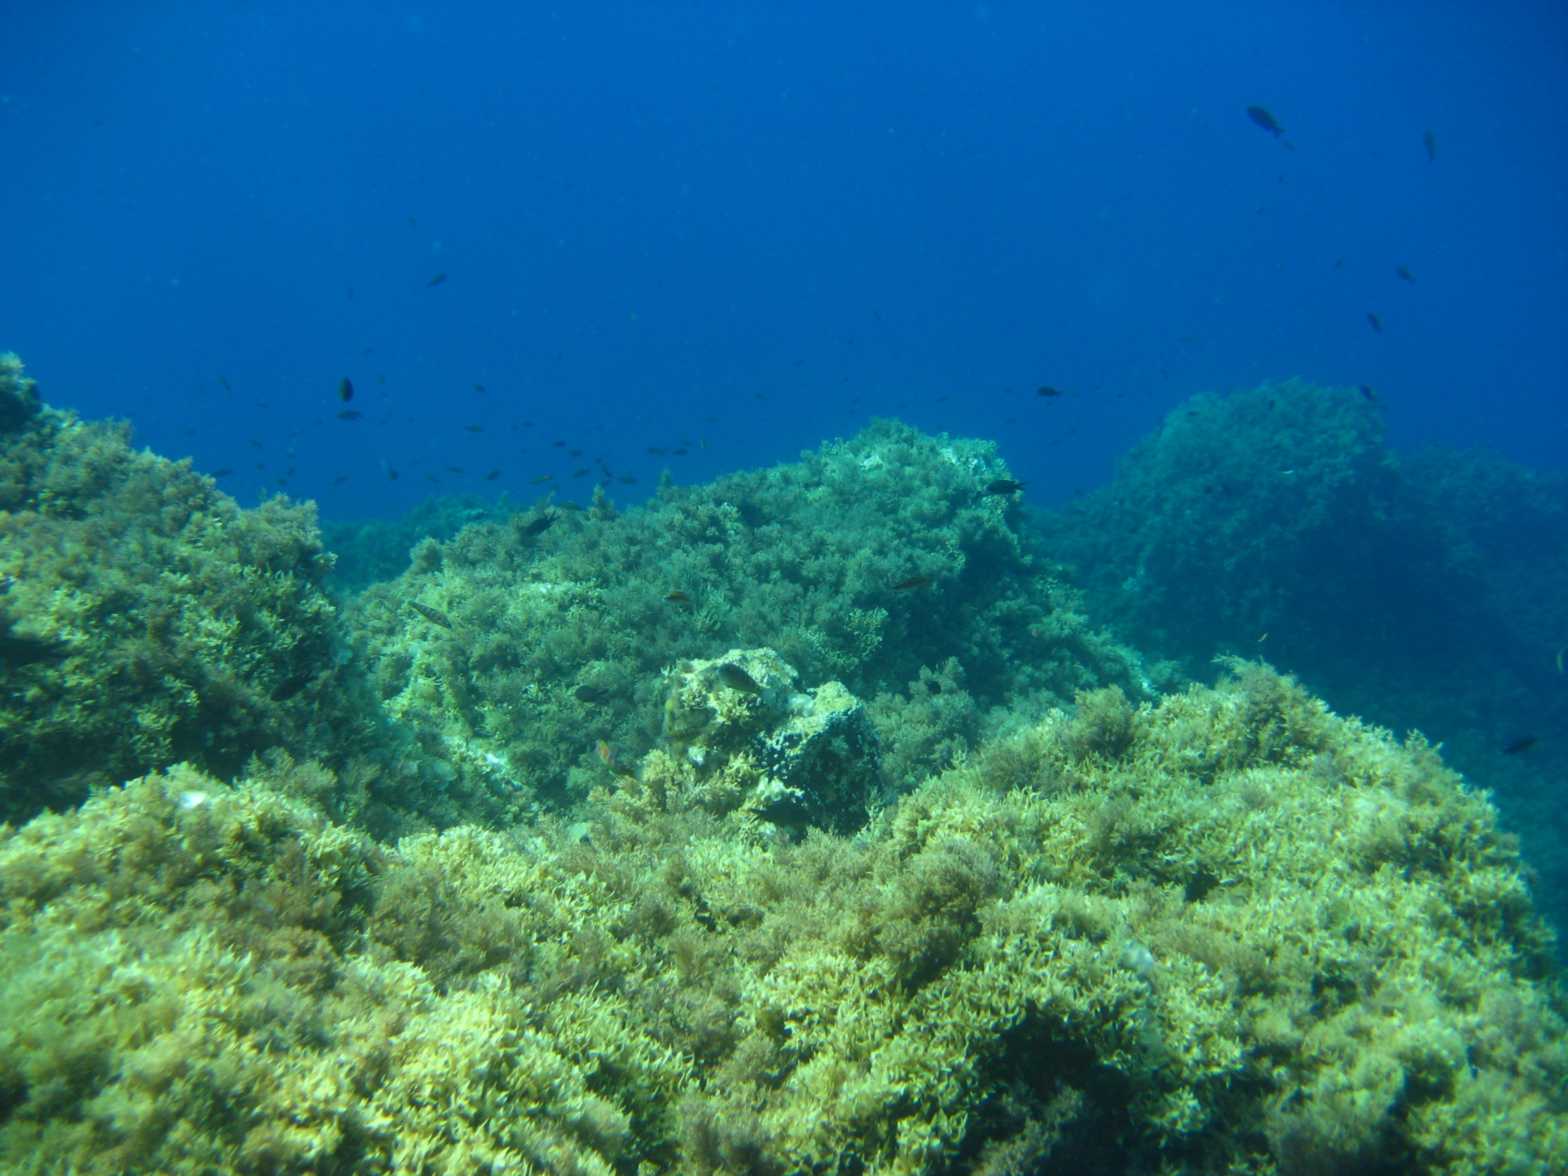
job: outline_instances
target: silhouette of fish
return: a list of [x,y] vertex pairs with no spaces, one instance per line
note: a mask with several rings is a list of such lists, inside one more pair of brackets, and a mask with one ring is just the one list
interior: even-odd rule
[[725,687],[743,693],[755,695],[762,693],[762,688],[751,675],[741,667],[733,663],[722,663],[716,667],[715,671],[719,680]]
[[1258,105],[1248,105],[1245,113],[1254,124],[1277,138],[1282,136],[1285,132],[1283,127],[1268,109]]
[[442,612],[430,606],[414,600],[405,601],[410,608],[428,621],[438,626],[450,630],[454,628],[450,619]]
[[517,535],[521,538],[532,538],[542,534],[556,522],[558,517],[554,512],[544,511],[526,523],[518,522],[514,524]]

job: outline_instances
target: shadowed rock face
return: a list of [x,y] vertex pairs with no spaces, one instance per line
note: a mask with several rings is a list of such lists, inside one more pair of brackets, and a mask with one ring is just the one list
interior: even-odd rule
[[41,405],[34,381],[24,376],[21,361],[16,355],[9,353],[0,353],[0,433],[11,432],[23,426],[40,411]]

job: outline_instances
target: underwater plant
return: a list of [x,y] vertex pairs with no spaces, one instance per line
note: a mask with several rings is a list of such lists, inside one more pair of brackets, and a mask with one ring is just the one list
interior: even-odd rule
[[335,653],[339,642],[336,611],[320,586],[333,561],[319,541],[314,505],[277,498],[245,511],[189,465],[132,448],[127,426],[82,420],[42,405],[16,356],[0,356],[0,645],[5,670],[0,695],[0,818],[13,820],[80,801],[89,791],[184,759],[230,776],[252,755],[287,742],[300,754],[330,755],[341,734],[328,729],[342,690]]
[[[1137,697],[1142,691],[1131,654],[1083,617],[1072,590],[1024,539],[1022,512],[1012,498],[987,489],[1007,472],[991,443],[933,436],[884,420],[782,466],[731,475],[701,487],[664,486],[651,503],[620,513],[602,492],[587,511],[523,511],[509,521],[477,521],[446,541],[419,543],[403,576],[367,590],[346,607],[346,616],[389,714],[447,766],[446,808],[430,819],[491,818],[499,806],[561,808],[580,800],[603,771],[594,750],[602,740],[619,758],[635,758],[659,740],[667,668],[734,648],[769,647],[812,684],[835,679],[870,705],[897,789],[956,757],[980,732],[986,711],[1068,702],[1078,689],[1115,682]],[[931,702],[938,672],[964,685],[946,704]],[[958,716],[965,720],[931,731],[930,715]]]
[[189,767],[142,778],[0,836],[0,980],[12,1015],[0,1022],[0,1163],[11,1172],[236,1171],[794,1172],[1257,1171],[1543,1172],[1568,1167],[1568,1034],[1549,932],[1534,914],[1515,850],[1486,799],[1444,768],[1432,748],[1336,717],[1293,682],[1258,664],[1236,663],[1227,682],[1143,704],[1088,696],[905,794],[857,832],[770,838],[744,807],[715,812],[703,793],[662,786],[687,770],[665,749],[597,792],[582,816],[498,831],[462,826],[385,845],[329,819],[310,797],[331,789],[323,768],[279,761],[231,787]]

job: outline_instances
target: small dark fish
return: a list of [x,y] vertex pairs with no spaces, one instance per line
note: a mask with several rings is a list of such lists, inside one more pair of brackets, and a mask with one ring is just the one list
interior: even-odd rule
[[602,702],[611,697],[611,692],[606,689],[588,684],[580,684],[572,692],[575,699],[586,704],[594,704]]
[[567,456],[574,459],[580,459],[583,455],[584,451],[576,448],[567,449]]
[[666,594],[664,598],[667,602],[683,606],[690,606],[693,602],[689,595],[683,591],[677,590],[672,590]]
[[232,387],[226,377],[219,375],[217,381],[224,390],[228,392],[232,392]]
[[1367,312],[1366,319],[1369,325],[1375,332],[1380,333],[1383,331],[1383,325],[1380,316],[1374,312]]
[[1431,128],[1424,131],[1422,140],[1428,161],[1433,163],[1437,156],[1437,143],[1435,135]]
[[586,467],[577,467],[572,471],[570,476],[575,479],[585,477],[590,475],[592,471]]
[[464,425],[464,430],[472,434],[478,434],[484,432],[484,426],[480,423],[470,423]]
[[354,387],[351,379],[345,376],[340,381],[338,388],[338,394],[340,401],[346,403],[352,400],[354,396]]
[[388,467],[386,471],[388,479],[394,481],[399,480],[399,471],[393,467]]
[[432,623],[449,630],[453,630],[453,624],[445,614],[434,608],[414,600],[407,601],[410,608]]
[[929,586],[933,581],[931,577],[917,574],[906,578],[891,585],[893,591],[910,591]]
[[681,446],[671,450],[671,455],[678,456],[683,456],[689,454],[689,448],[685,446]]
[[1375,402],[1377,398],[1374,390],[1369,384],[1362,384],[1357,387],[1363,397],[1369,402]]
[[755,695],[762,694],[762,688],[748,672],[734,663],[722,663],[716,669],[716,675],[724,686],[739,692]]
[[1538,743],[1538,736],[1526,734],[1515,738],[1502,748],[1502,754],[1513,755],[1527,751]]
[[336,413],[337,419],[345,421],[353,421],[362,419],[363,413],[358,410],[350,409],[343,409]]
[[341,486],[347,483],[352,476],[348,474],[338,474],[333,479],[332,486]]
[[1284,129],[1270,111],[1260,105],[1248,105],[1246,109],[1246,114],[1255,125],[1277,138],[1284,134]]
[[557,520],[557,515],[553,512],[545,512],[517,528],[518,537],[529,538],[538,536],[551,527]]
[[269,698],[275,702],[283,702],[295,696],[316,677],[317,670],[301,671],[281,682],[271,691]]
[[1049,385],[1042,385],[1036,388],[1036,397],[1047,398],[1054,398],[1062,396],[1061,390]]
[[435,274],[426,283],[426,287],[435,287],[440,285],[447,280],[447,274],[443,271]]
[[986,485],[982,491],[983,495],[1010,495],[1020,491],[1024,488],[1024,483],[1011,479],[1002,478],[994,480]]
[[1414,283],[1414,278],[1410,270],[1406,265],[1402,264],[1396,267],[1395,272],[1399,278],[1407,282]]
[[621,484],[628,485],[636,484],[638,480],[635,476],[627,474],[622,474],[616,476],[616,481]]
[[646,452],[650,455],[657,456],[662,456],[667,454],[667,448],[651,446],[646,448]]
[[535,485],[539,485],[553,481],[553,474],[542,474],[530,479],[530,484]]
[[235,472],[232,467],[220,467],[212,472],[211,476],[215,479],[223,478],[231,475]]
[[483,394],[487,391],[486,386],[482,383],[474,383],[472,386],[473,390],[477,393]]
[[496,481],[501,475],[502,471],[498,468],[487,471],[482,478],[487,481]]

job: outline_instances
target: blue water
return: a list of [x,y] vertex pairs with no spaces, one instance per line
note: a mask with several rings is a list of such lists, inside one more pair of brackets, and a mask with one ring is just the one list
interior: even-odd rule
[[[1568,9],[1557,3],[1044,6],[1036,3],[311,4],[219,2],[7,6],[0,136],[10,173],[1,188],[0,346],[21,352],[50,403],[133,420],[140,442],[213,471],[244,502],[281,488],[337,517],[394,513],[433,491],[537,495],[543,486],[580,499],[609,468],[618,499],[645,494],[664,465],[682,482],[780,459],[879,415],[996,438],[1038,501],[1104,483],[1118,454],[1188,395],[1292,375],[1375,388],[1396,445],[1480,443],[1536,467],[1562,467],[1568,433],[1559,393],[1568,358],[1568,150]],[[1273,138],[1244,112],[1264,105],[1287,131]]]

